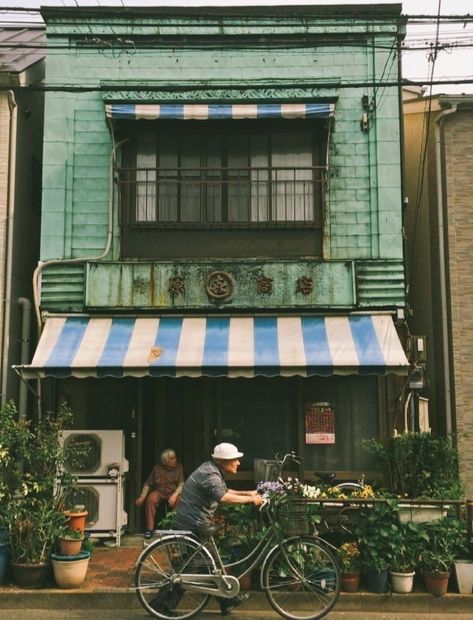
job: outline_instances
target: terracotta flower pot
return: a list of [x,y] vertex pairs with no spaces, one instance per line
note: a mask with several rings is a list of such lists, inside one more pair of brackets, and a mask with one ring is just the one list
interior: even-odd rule
[[57,545],[58,555],[67,556],[74,556],[79,554],[81,550],[82,544],[84,538],[83,536],[80,538],[75,538],[59,537],[57,541]]
[[341,588],[343,592],[357,592],[359,588],[361,575],[360,571],[355,571],[351,572],[341,572]]
[[450,575],[450,572],[436,572],[424,571],[424,580],[427,591],[432,594],[436,596],[440,596],[446,594]]
[[252,577],[251,573],[250,573],[240,577],[239,578],[240,586],[240,590],[245,591],[251,590],[252,584]]
[[84,535],[86,519],[88,515],[88,511],[84,510],[79,512],[66,511],[64,516],[69,517],[68,526],[71,531],[76,531],[78,530]]

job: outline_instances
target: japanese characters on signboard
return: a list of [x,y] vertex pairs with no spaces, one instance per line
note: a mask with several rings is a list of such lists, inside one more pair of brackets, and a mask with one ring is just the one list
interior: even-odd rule
[[335,413],[329,402],[314,402],[312,403],[306,403],[305,410],[305,444],[335,444]]

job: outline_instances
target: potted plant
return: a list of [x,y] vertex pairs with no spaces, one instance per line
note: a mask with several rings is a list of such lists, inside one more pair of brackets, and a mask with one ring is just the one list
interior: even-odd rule
[[75,556],[79,554],[81,550],[84,537],[84,533],[79,529],[72,530],[68,527],[65,527],[58,535],[56,547],[57,554],[64,556]]
[[361,572],[360,569],[360,552],[358,544],[356,541],[344,542],[338,549],[338,556],[341,572],[341,589],[345,592],[355,592],[359,590]]
[[421,548],[421,540],[427,541],[427,537],[424,530],[417,524],[412,522],[408,522],[399,524],[396,534],[393,530],[393,550],[390,568],[390,575],[392,590],[397,593],[407,593],[412,592],[415,570],[420,560]]
[[89,550],[82,550],[76,555],[63,555],[52,553],[51,559],[55,581],[59,588],[76,588],[82,585],[85,580],[91,553]]
[[86,521],[88,515],[88,511],[86,510],[84,505],[80,504],[75,504],[72,508],[64,511],[64,514],[68,520],[68,527],[70,531],[75,532],[80,532],[81,535],[84,536]]
[[360,558],[364,573],[366,586],[369,591],[377,593],[386,592],[388,579],[388,568],[391,563],[394,551],[394,537],[397,531],[398,524],[396,508],[397,504],[396,500],[386,498],[382,500],[371,500],[374,502],[361,508],[355,532],[360,542]]
[[[375,459],[373,468],[383,472],[390,492],[400,497],[439,499],[454,499],[463,497],[463,491],[459,476],[458,465],[458,453],[450,438],[436,436],[430,433],[422,432],[405,432],[389,438],[384,444],[375,439],[363,440],[361,444],[363,448],[373,455]],[[440,515],[438,507],[433,506],[436,519]],[[415,517],[421,519],[419,511]]]
[[[257,523],[252,506],[246,505],[236,505],[222,504],[219,508],[217,518],[220,519],[223,526],[221,532],[218,542],[219,549],[223,557],[229,562],[236,562],[245,556],[257,545],[258,541],[263,534],[262,530],[257,527]],[[249,571],[240,577],[240,590],[248,590],[252,588],[253,575]],[[238,571],[241,575],[245,567],[241,566]]]
[[61,406],[56,414],[50,413],[44,414],[36,425],[27,420],[19,420],[14,404],[10,402],[0,409],[0,498],[4,503],[3,512],[3,524],[8,527],[8,547],[15,580],[24,587],[28,587],[28,581],[23,578],[26,571],[42,578],[34,581],[31,586],[36,587],[45,583],[50,569],[49,560],[52,547],[65,522],[62,510],[66,495],[74,487],[75,479],[64,470],[64,456],[59,434],[62,429],[67,427],[72,419],[72,414],[66,406]]
[[424,525],[427,536],[425,545],[421,552],[421,558],[425,585],[428,592],[438,596],[445,594],[447,590],[450,575],[459,541],[456,534],[458,531],[458,521],[450,518],[445,518],[433,524],[428,524]]
[[54,541],[64,524],[64,518],[62,512],[51,506],[47,500],[32,500],[29,505],[24,501],[13,502],[7,512],[10,524],[8,547],[14,580],[22,587],[42,587],[46,582],[49,575],[49,560]]

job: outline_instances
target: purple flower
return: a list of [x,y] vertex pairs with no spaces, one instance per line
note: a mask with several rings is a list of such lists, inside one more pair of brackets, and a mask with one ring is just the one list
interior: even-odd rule
[[259,482],[256,487],[258,492],[264,494],[264,493],[283,494],[284,492],[284,486],[280,482],[276,481],[267,481],[265,482]]

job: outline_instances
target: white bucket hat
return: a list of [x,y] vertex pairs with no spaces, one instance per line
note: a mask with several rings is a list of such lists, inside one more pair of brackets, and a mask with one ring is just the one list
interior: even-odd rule
[[226,460],[230,460],[237,459],[243,456],[243,453],[239,452],[236,446],[232,444],[228,443],[220,443],[214,447],[212,458]]

